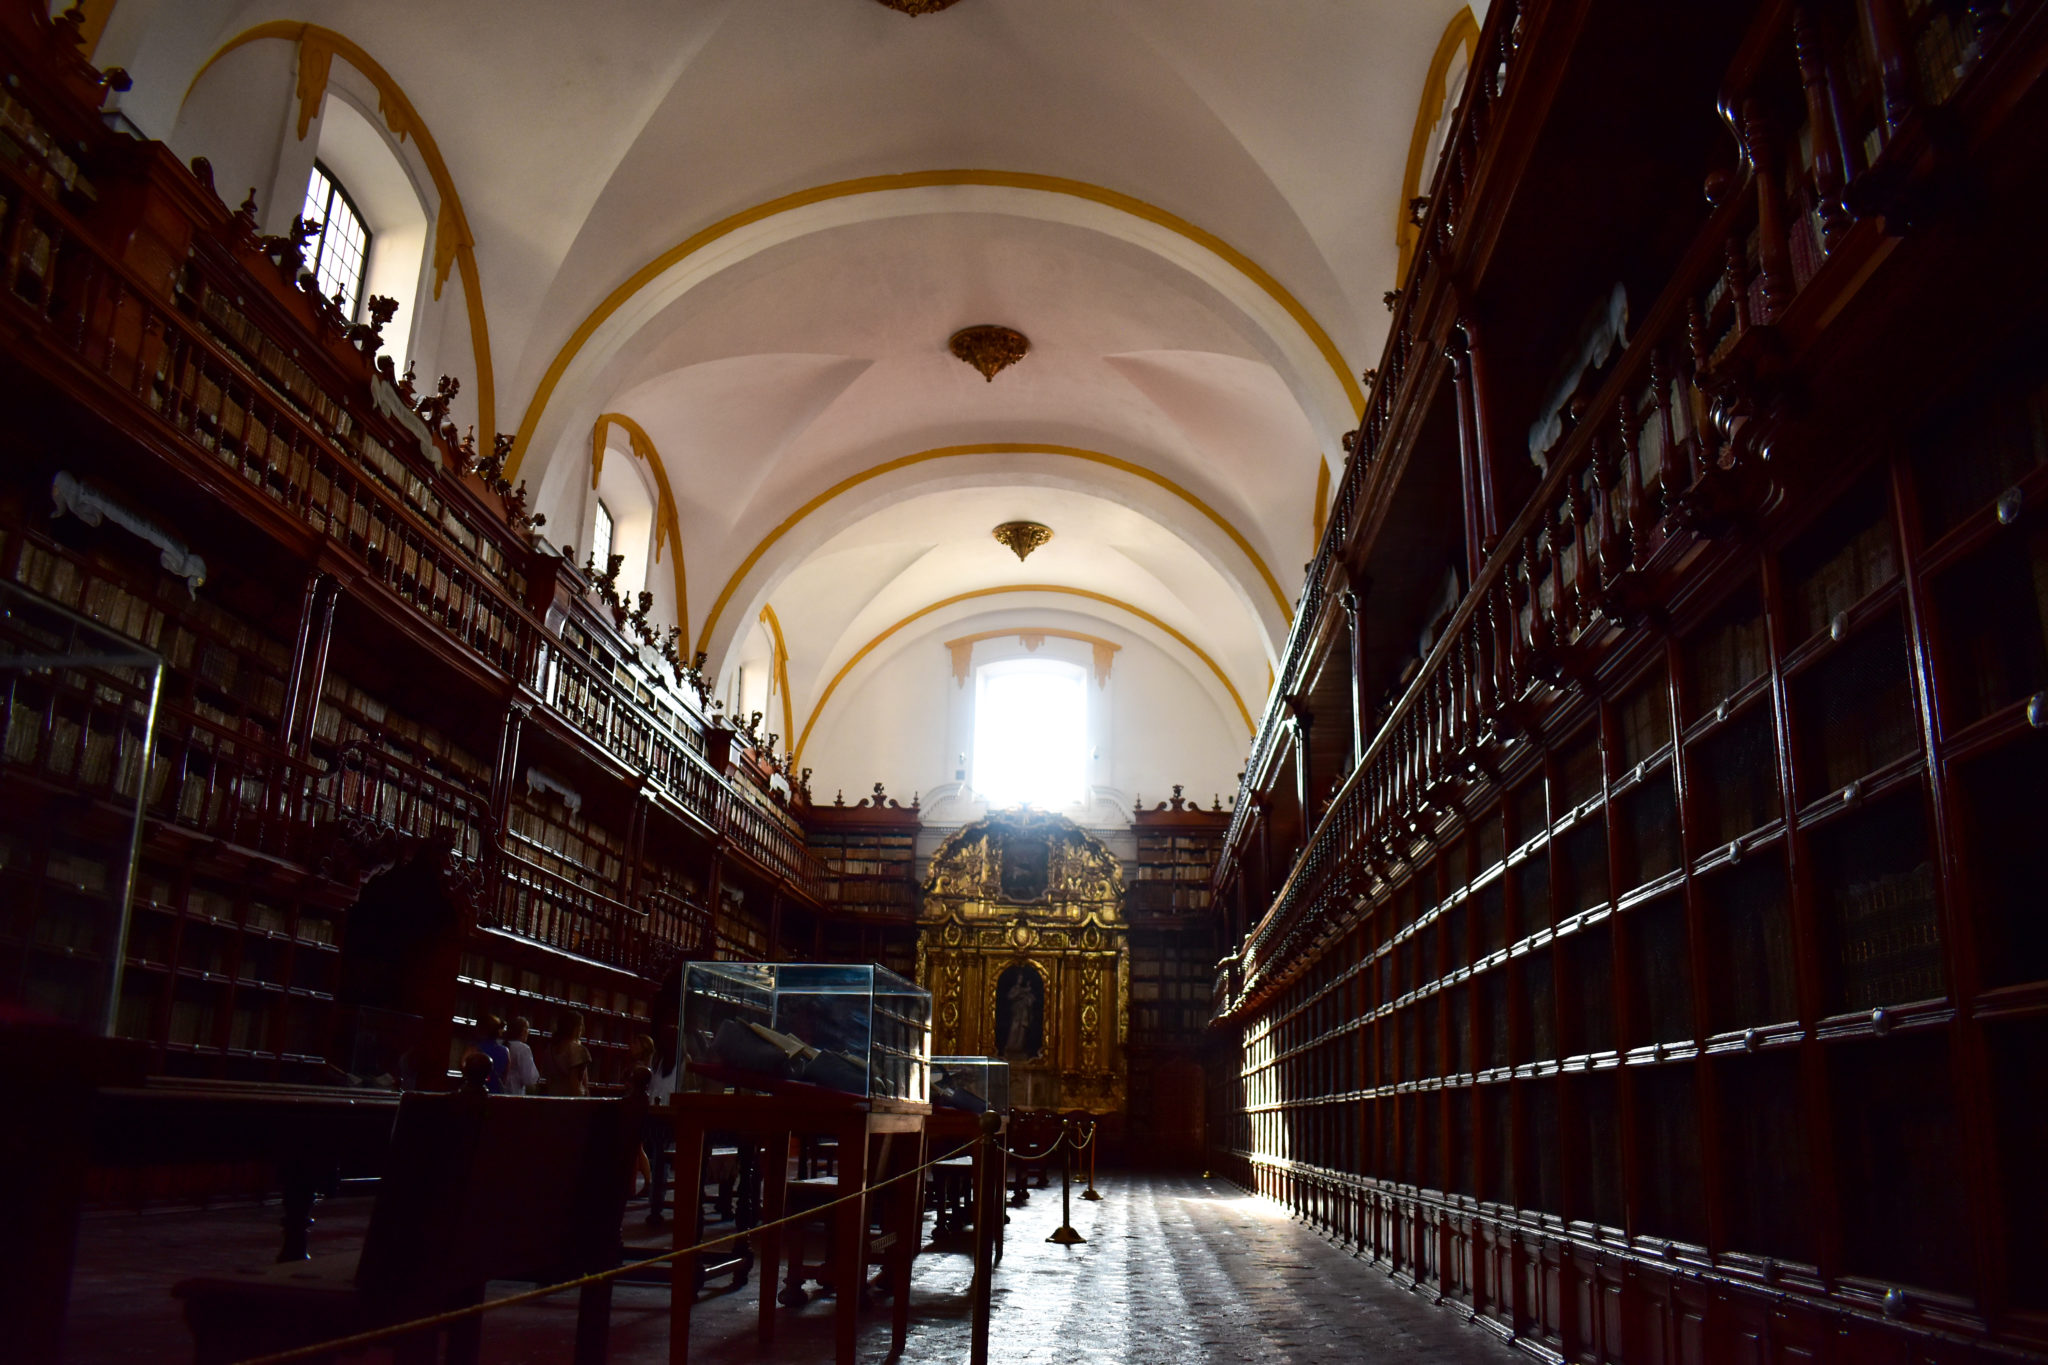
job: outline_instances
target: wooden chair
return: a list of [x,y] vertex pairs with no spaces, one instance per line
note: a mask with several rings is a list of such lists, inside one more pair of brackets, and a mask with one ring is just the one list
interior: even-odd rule
[[[466,1093],[404,1095],[360,1258],[331,1256],[188,1280],[174,1286],[193,1332],[197,1365],[233,1361],[385,1326],[481,1301],[488,1281],[550,1282],[619,1265],[621,1226],[645,1104],[638,1096],[620,1100],[488,1096]],[[575,1358],[579,1365],[598,1365],[606,1354],[612,1286],[607,1281],[581,1290]],[[446,1329],[449,1362],[477,1361],[482,1321],[472,1316]],[[424,1332],[393,1343],[400,1361],[435,1359],[436,1337]]]

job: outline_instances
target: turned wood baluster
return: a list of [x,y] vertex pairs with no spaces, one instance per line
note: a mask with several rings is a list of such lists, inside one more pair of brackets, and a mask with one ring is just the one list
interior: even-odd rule
[[1914,112],[1917,103],[1912,57],[1905,21],[1897,0],[1858,0],[1864,31],[1878,70],[1883,120],[1888,141]]
[[1653,395],[1653,408],[1650,420],[1658,422],[1662,439],[1657,472],[1659,495],[1657,511],[1660,517],[1668,515],[1675,505],[1681,476],[1676,462],[1678,457],[1676,435],[1671,412],[1673,382],[1666,361],[1667,350],[1662,344],[1652,348],[1649,361]]
[[[1640,569],[1643,563],[1651,518],[1647,515],[1646,494],[1641,480],[1640,435],[1633,402],[1625,397],[1617,408],[1617,438],[1620,449],[1623,526],[1621,532],[1625,548],[1625,566],[1631,570]],[[1654,413],[1647,420],[1654,420],[1655,393],[1653,376],[1652,404]]]
[[1753,167],[1757,197],[1759,264],[1762,285],[1760,315],[1755,320],[1759,325],[1776,322],[1795,294],[1786,227],[1781,148],[1774,122],[1762,100],[1751,92],[1741,100],[1741,133],[1746,154]]
[[1587,471],[1580,481],[1584,487],[1586,543],[1582,557],[1588,567],[1587,576],[1580,581],[1580,605],[1595,603],[1616,578],[1621,557],[1617,543],[1618,521],[1613,505],[1618,474],[1605,421],[1595,419],[1589,437]]
[[1552,648],[1552,663],[1556,662],[1564,647],[1573,637],[1569,613],[1570,594],[1563,580],[1566,549],[1561,542],[1561,518],[1568,515],[1570,488],[1568,483],[1564,503],[1551,510],[1545,521],[1543,554],[1550,595],[1549,607],[1543,613],[1547,640]]
[[[1572,543],[1556,550],[1556,573],[1559,577],[1559,592],[1554,600],[1563,628],[1560,633],[1567,644],[1576,639],[1594,614],[1591,609],[1593,562],[1587,541],[1591,535],[1587,505],[1591,499],[1585,487],[1588,470],[1565,483],[1565,501],[1559,505],[1559,514]],[[1565,587],[1565,558],[1571,556],[1571,587]]]
[[1795,54],[1805,98],[1813,145],[1813,177],[1826,251],[1833,251],[1850,220],[1842,201],[1846,180],[1847,156],[1836,115],[1833,82],[1818,21],[1811,4],[1801,3],[1794,7],[1792,22]]
[[1509,570],[1512,595],[1508,624],[1513,660],[1514,699],[1519,699],[1527,689],[1533,675],[1533,656],[1538,646],[1535,595],[1535,570],[1530,536],[1525,538]]

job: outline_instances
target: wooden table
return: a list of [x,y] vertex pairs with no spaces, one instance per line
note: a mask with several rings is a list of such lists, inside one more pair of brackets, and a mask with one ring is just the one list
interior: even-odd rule
[[[869,1175],[871,1138],[894,1147],[875,1174],[879,1179],[923,1164],[929,1104],[857,1097],[821,1090],[803,1094],[712,1094],[680,1092],[673,1096],[669,1110],[676,1127],[676,1169],[699,1170],[709,1133],[718,1132],[764,1148],[762,1222],[770,1225],[785,1216],[790,1140],[800,1136],[829,1136],[839,1144],[834,1197],[844,1199],[832,1212],[834,1263],[839,1269],[835,1307],[835,1357],[840,1365],[855,1365],[860,1291],[865,1274],[869,1208],[863,1192]],[[891,1266],[893,1352],[900,1354],[907,1340],[910,1268],[920,1235],[921,1199],[917,1177],[893,1186],[884,1197],[895,1213],[896,1244]],[[781,1252],[779,1228],[754,1233],[760,1258],[758,1334],[763,1347],[772,1343]],[[686,1363],[694,1292],[671,1292],[671,1365]],[[678,1207],[673,1244],[679,1250],[696,1244],[702,1236],[702,1200],[686,1212]],[[672,1282],[679,1287],[695,1285],[698,1254],[680,1257]]]
[[117,1044],[26,1029],[0,1031],[10,1056],[1,1059],[0,1148],[0,1206],[7,1209],[14,1232],[0,1244],[0,1321],[7,1322],[8,1344],[23,1359],[58,1359],[87,1169],[260,1160],[276,1167],[286,1196],[280,1261],[304,1259],[315,1196],[339,1174],[366,1175],[381,1171],[398,1105],[397,1093],[338,1088],[142,1078]]

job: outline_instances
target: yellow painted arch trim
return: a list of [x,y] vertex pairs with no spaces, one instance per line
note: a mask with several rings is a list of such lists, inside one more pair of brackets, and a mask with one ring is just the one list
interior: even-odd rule
[[1134,462],[1080,447],[1033,443],[993,442],[937,447],[892,459],[840,480],[804,503],[766,534],[731,576],[714,603],[699,636],[697,650],[708,652],[710,637],[734,593],[769,549],[809,515],[854,487],[897,470],[939,459],[1001,454],[1042,454],[1078,459],[1112,468],[1152,482],[1189,504],[1218,526],[1253,564],[1288,620],[1292,619],[1291,604],[1273,573],[1243,534],[1209,504],[1173,480]]
[[789,683],[788,664],[789,653],[779,620],[771,606],[763,606],[760,619],[765,623],[771,634],[774,674],[780,696],[784,720],[782,733],[785,744],[789,743],[794,732],[792,702]]
[[1214,659],[1186,635],[1147,611],[1113,596],[1091,590],[1055,584],[1018,584],[986,587],[949,596],[909,614],[878,633],[851,656],[830,681],[814,705],[793,752],[792,764],[799,763],[810,733],[838,686],[867,656],[898,631],[924,617],[961,602],[1005,594],[1038,593],[1077,596],[1123,610],[1167,634],[1207,666],[1232,699],[1250,735],[1256,732],[1252,717],[1240,694]]
[[1409,205],[1423,190],[1421,180],[1428,137],[1442,111],[1450,63],[1461,47],[1467,56],[1468,76],[1479,38],[1479,26],[1468,4],[1456,11],[1439,41],[1426,76],[1405,167],[1402,192],[1396,204],[1397,286],[1405,283],[1421,231],[1411,220]]
[[868,176],[833,182],[792,193],[749,207],[707,226],[645,264],[609,294],[577,328],[551,362],[522,418],[507,471],[510,478],[523,460],[541,416],[569,365],[599,327],[629,300],[667,270],[714,241],[746,226],[807,205],[864,194],[944,186],[986,186],[1063,194],[1095,202],[1172,231],[1209,250],[1252,281],[1294,319],[1329,364],[1358,417],[1364,416],[1364,397],[1357,379],[1325,329],[1275,277],[1223,239],[1164,209],[1116,190],[1059,176],[981,169],[953,169]]
[[[211,67],[232,51],[254,42],[273,39],[298,43],[303,48],[309,39],[355,67],[378,90],[380,110],[390,131],[401,140],[412,134],[440,196],[441,207],[434,231],[436,266],[434,296],[439,298],[449,252],[461,274],[474,355],[479,425],[485,433],[496,432],[494,376],[484,304],[472,233],[452,177],[435,140],[413,105],[389,73],[360,46],[334,30],[310,23],[274,21],[252,27],[227,42],[206,61],[188,86],[186,99]],[[303,139],[309,113],[302,108],[299,125]],[[319,90],[324,94],[324,65]]]
[[591,487],[597,488],[609,427],[616,426],[626,433],[632,453],[650,467],[656,481],[659,497],[652,546],[653,558],[659,563],[663,539],[670,542],[679,639],[686,645],[690,637],[685,560],[677,510],[661,456],[646,432],[635,420],[621,413],[609,412],[600,415],[592,426]]

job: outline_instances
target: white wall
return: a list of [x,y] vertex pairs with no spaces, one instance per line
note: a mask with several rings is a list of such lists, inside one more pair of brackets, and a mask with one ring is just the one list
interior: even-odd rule
[[[1098,800],[1080,819],[1095,826],[1127,819],[1131,801],[1141,796],[1148,807],[1167,798],[1176,782],[1207,806],[1213,795],[1233,792],[1249,739],[1234,707],[1220,700],[1190,671],[1203,666],[1114,623],[1063,612],[1031,611],[988,614],[921,632],[881,659],[864,661],[834,694],[807,742],[802,764],[813,769],[812,799],[828,805],[841,790],[852,803],[881,781],[892,797],[908,803],[913,791],[923,797],[926,822],[966,821],[981,814],[981,806],[966,799],[961,755],[971,749],[974,683],[957,685],[945,641],[995,629],[1062,628],[1099,636],[1119,645],[1107,688],[1097,689],[1090,674],[1090,721],[1099,753],[1089,772]],[[1090,646],[1050,636],[1035,655],[1091,664]],[[972,661],[977,665],[1026,654],[1014,636],[977,644]]]

